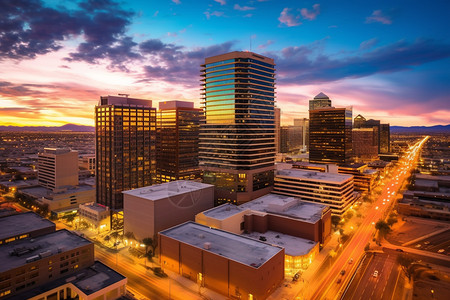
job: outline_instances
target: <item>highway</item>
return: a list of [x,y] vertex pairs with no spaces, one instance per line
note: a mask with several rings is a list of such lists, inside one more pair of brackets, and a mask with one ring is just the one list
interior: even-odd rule
[[[381,194],[367,213],[365,218],[345,248],[332,266],[319,278],[310,284],[310,291],[305,295],[312,295],[307,299],[335,299],[341,296],[343,287],[348,283],[351,275],[356,269],[356,265],[348,263],[351,258],[355,261],[358,261],[364,253],[364,248],[372,238],[375,231],[375,223],[384,217],[395,198],[397,192],[403,184],[404,180],[408,177],[410,172],[416,163],[423,144],[430,138],[427,136],[410,148],[406,155],[400,159],[390,178],[384,186]],[[345,270],[345,275],[340,274],[341,270]],[[340,277],[341,283],[337,282]],[[379,299],[374,297],[373,299]]]

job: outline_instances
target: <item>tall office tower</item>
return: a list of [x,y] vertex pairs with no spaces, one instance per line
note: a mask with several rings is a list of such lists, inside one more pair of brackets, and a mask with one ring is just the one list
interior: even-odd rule
[[378,159],[378,127],[373,127],[369,128],[352,128],[352,141],[353,155],[357,162],[369,162]]
[[38,154],[38,183],[42,186],[54,190],[54,191],[64,186],[74,186],[78,185],[78,174],[79,170],[78,163],[78,152],[65,148],[44,148],[44,151]]
[[294,119],[294,126],[297,126],[302,127],[302,145],[304,150],[307,150],[307,147],[309,143],[309,119],[305,118],[301,118],[303,119]]
[[297,151],[301,150],[303,145],[302,144],[303,139],[302,136],[302,127],[298,126],[282,126],[280,132],[280,153],[285,153]]
[[198,152],[200,119],[202,114],[202,109],[194,108],[194,102],[178,101],[170,101],[160,102],[157,117],[156,169],[156,183],[162,183],[177,180],[189,180],[201,178],[201,172],[198,162]]
[[281,117],[281,109],[277,107],[275,107],[275,137],[276,153],[280,153],[280,145],[281,141],[280,139]]
[[347,163],[350,161],[352,153],[352,108],[337,108],[331,107],[329,108],[321,108],[309,111],[310,118],[309,151],[309,161],[313,163],[338,163],[336,164]]
[[311,100],[309,100],[309,110],[313,110],[324,107],[331,107],[331,101],[328,96],[321,92],[317,95]]
[[151,107],[151,100],[147,100],[113,96],[100,97],[99,105],[95,107],[96,135],[96,190],[97,202],[107,206],[114,210],[119,210],[123,208],[123,198],[122,191],[152,185],[155,174],[155,151],[156,129],[156,109]]
[[380,135],[379,142],[379,153],[389,153],[390,151],[390,124],[380,124],[379,131],[379,137]]
[[360,114],[357,114],[359,115],[354,118],[353,128],[360,128],[364,127],[364,125],[366,122],[366,118],[364,117]]
[[238,203],[243,203],[261,196],[271,191],[273,184],[275,152],[275,118],[274,114],[275,90],[275,67],[273,59],[250,52],[233,52],[225,54],[207,58],[202,66],[203,101],[205,118],[201,124],[200,135],[199,159],[203,174],[203,182],[216,185],[215,196],[216,204],[227,202]]

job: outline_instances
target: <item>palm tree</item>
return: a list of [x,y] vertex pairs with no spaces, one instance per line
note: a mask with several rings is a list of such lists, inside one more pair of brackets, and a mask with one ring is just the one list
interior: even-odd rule
[[[148,259],[152,257],[153,255],[153,253],[151,253],[148,251],[148,247],[153,245],[153,239],[149,237],[142,239],[142,242],[145,246],[145,258]],[[146,259],[145,262],[146,264]]]

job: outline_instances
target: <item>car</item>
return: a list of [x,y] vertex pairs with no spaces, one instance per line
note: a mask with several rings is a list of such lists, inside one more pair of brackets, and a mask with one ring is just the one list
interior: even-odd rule
[[378,210],[379,208],[380,207],[376,206],[375,209]]
[[396,251],[399,252],[405,252],[401,249],[397,248]]
[[415,245],[416,248],[419,248],[423,245],[420,244]]
[[340,284],[341,282],[341,278],[338,278],[337,282],[335,283]]
[[341,270],[340,274],[343,275],[345,274],[345,270]]
[[446,250],[443,249],[440,249],[436,252],[441,253],[442,253]]
[[378,272],[376,269],[373,274],[373,277],[377,278],[378,276]]
[[348,263],[348,264],[352,264],[353,262],[353,258],[350,258],[349,262]]
[[425,241],[424,243],[425,245],[429,245],[430,243],[430,241]]

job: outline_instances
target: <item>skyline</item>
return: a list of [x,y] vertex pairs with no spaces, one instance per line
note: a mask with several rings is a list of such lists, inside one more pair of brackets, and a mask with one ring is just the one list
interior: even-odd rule
[[387,1],[372,1],[361,6],[323,1],[231,1],[227,0],[193,1],[167,1],[154,4],[131,1],[120,4],[111,0],[73,2],[69,1],[25,1],[5,1],[1,3],[0,42],[0,125],[34,125],[55,126],[71,123],[93,126],[94,122],[94,108],[100,96],[128,93],[133,97],[154,100],[153,106],[157,107],[157,101],[176,100],[193,101],[199,108],[200,96],[200,67],[206,57],[233,51],[249,50],[276,59],[277,106],[282,109],[282,125],[291,124],[293,118],[308,117],[308,101],[321,92],[327,94],[336,107],[353,106],[353,117],[359,114],[398,126],[449,124],[449,95],[450,42],[446,31],[450,22],[444,16],[450,5],[441,0],[430,6],[420,1],[400,1],[392,5]]

